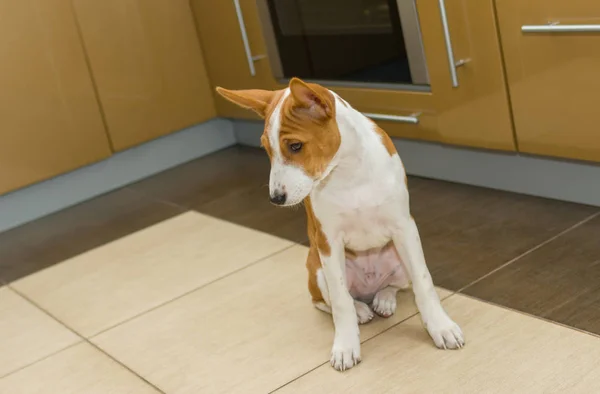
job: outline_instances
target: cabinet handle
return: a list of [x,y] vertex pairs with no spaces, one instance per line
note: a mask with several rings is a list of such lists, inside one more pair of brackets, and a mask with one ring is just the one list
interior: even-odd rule
[[237,16],[244,48],[246,55],[251,76],[256,76],[256,71],[255,67],[254,62],[261,59],[266,58],[266,55],[252,55],[250,45],[247,34],[246,27],[243,16],[242,10],[240,5],[239,0],[233,0]]
[[374,120],[384,120],[402,123],[418,124],[419,122],[418,115],[419,117],[420,113],[413,114],[409,116],[402,116],[385,114],[369,113],[363,113],[363,115]]
[[550,22],[545,25],[523,25],[520,30],[524,33],[568,33],[591,32],[600,32],[600,24],[591,24],[569,25],[560,25],[560,22]]
[[454,56],[452,43],[450,34],[448,21],[447,17],[445,4],[445,0],[439,0],[439,5],[441,17],[442,25],[444,33],[445,42],[449,64],[450,73],[451,77],[452,85],[455,88],[459,86],[459,83],[457,73],[457,68],[463,66],[471,60],[469,59],[461,59],[457,61],[454,60]]

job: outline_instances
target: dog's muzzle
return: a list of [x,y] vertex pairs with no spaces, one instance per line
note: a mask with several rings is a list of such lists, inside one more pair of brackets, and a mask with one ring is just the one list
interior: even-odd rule
[[286,193],[276,192],[270,196],[270,201],[275,205],[284,205],[287,199],[287,195]]

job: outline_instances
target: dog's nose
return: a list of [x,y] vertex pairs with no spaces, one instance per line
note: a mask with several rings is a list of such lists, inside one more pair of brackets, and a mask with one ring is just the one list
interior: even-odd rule
[[286,201],[287,196],[286,193],[279,193],[277,192],[271,196],[270,199],[271,203],[275,204],[276,205],[283,205]]

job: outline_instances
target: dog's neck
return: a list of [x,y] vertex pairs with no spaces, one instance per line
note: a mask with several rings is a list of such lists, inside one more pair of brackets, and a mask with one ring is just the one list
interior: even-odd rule
[[341,143],[337,153],[332,160],[318,185],[317,190],[328,184],[342,184],[349,186],[356,184],[364,184],[366,180],[383,170],[385,163],[379,155],[379,149],[374,149],[374,146],[381,147],[380,137],[373,131],[374,125],[371,121],[358,111],[351,107],[344,105],[337,97],[336,108],[336,119],[341,137]]

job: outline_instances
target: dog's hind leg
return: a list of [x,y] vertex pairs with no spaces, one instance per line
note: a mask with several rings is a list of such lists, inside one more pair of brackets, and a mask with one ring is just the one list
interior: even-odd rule
[[[313,300],[313,305],[318,309],[326,313],[333,314],[329,303],[329,296],[327,286],[324,275],[320,268],[316,273],[316,282],[323,300],[319,301]],[[373,311],[369,305],[363,302],[354,299],[354,303],[359,324],[365,324],[371,321],[374,317]]]
[[393,273],[384,281],[383,286],[375,295],[372,304],[373,310],[380,316],[386,318],[391,316],[395,313],[397,306],[397,291],[406,289],[410,287],[410,281],[407,270],[399,256],[397,251],[393,244],[389,244],[380,251],[379,261],[380,267],[385,267]]

